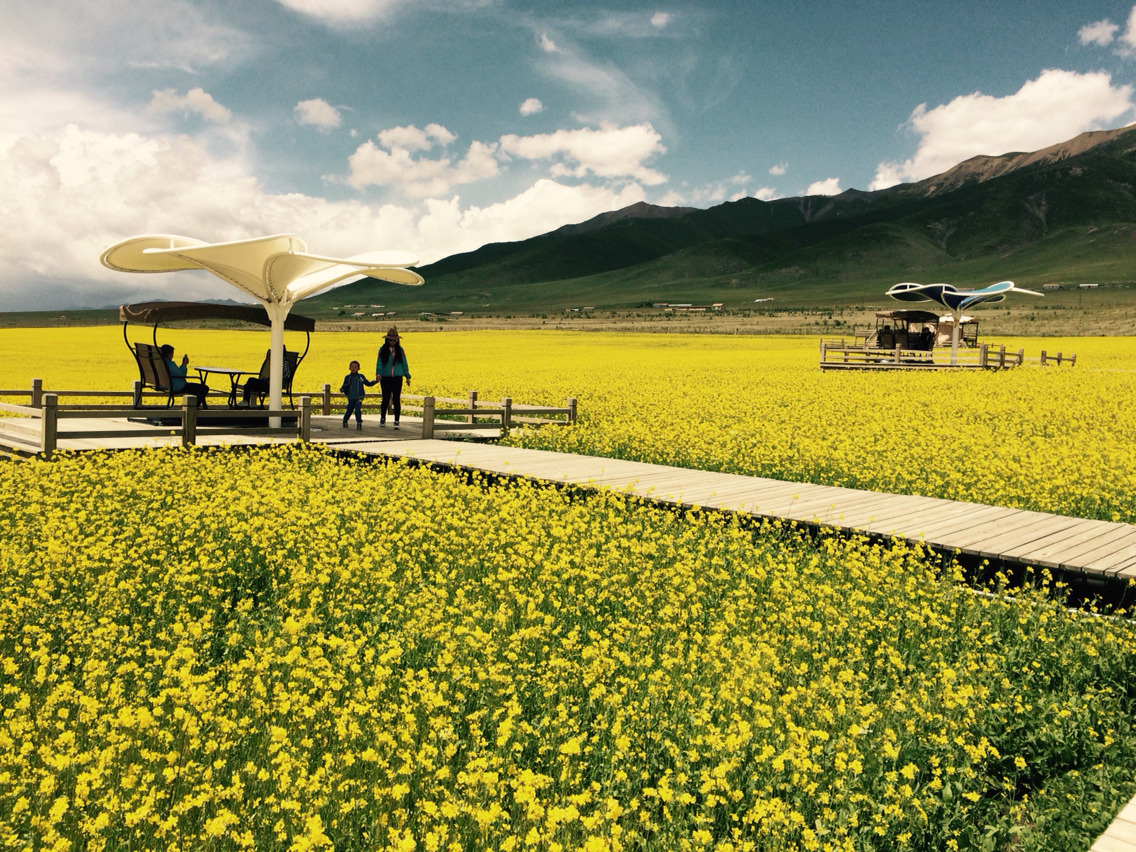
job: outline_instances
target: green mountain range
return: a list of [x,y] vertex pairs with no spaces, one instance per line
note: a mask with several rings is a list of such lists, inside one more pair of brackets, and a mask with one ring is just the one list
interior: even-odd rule
[[872,192],[850,190],[835,196],[812,196],[765,201],[747,198],[705,209],[659,207],[642,203],[523,241],[490,245],[419,268],[427,283],[422,288],[404,288],[366,279],[309,300],[304,312],[317,316],[350,314],[358,307],[382,304],[387,310],[510,314],[557,312],[572,308],[625,309],[661,302],[725,305],[727,309],[752,306],[755,300],[774,299],[779,307],[849,305],[877,299],[893,283],[944,281],[969,288],[1008,279],[1028,288],[1046,284],[1133,283],[1136,276],[1136,125],[1116,130],[1090,132],[1042,151],[973,158],[934,178]]

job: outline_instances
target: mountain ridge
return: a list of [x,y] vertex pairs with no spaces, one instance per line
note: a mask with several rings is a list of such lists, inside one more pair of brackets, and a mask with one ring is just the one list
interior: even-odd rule
[[[751,298],[794,292],[819,300],[834,294],[870,293],[883,284],[930,273],[966,285],[1015,266],[1042,280],[1054,275],[1119,275],[1130,281],[1136,242],[1136,124],[1114,130],[1092,131],[1038,151],[973,157],[932,178],[873,191],[851,189],[834,196],[804,196],[764,201],[748,197],[706,208],[667,208],[642,202],[522,241],[490,244],[420,268],[428,284],[418,296],[401,300],[408,307],[508,310],[534,304],[556,308],[580,302],[627,306],[665,299],[679,292],[705,292],[717,302],[737,291]],[[398,300],[389,288],[376,296],[378,284],[366,279],[316,299],[353,301]]]

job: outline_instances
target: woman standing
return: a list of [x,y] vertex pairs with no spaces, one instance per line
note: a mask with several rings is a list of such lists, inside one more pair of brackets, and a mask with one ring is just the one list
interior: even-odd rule
[[404,377],[408,387],[411,378],[405,353],[400,344],[400,337],[396,327],[391,327],[387,332],[383,346],[379,349],[376,367],[376,379],[381,383],[382,399],[380,414],[380,426],[385,426],[388,409],[393,410],[394,428],[399,429],[401,388]]

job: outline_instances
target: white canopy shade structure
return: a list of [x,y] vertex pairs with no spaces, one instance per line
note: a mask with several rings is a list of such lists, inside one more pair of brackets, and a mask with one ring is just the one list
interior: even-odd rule
[[1043,294],[1017,287],[1012,281],[1003,281],[978,289],[961,289],[953,285],[940,283],[926,285],[910,282],[896,284],[887,291],[887,296],[900,301],[934,301],[950,310],[953,320],[951,359],[952,365],[956,363],[960,329],[964,309],[986,303],[994,303],[1003,301],[1008,293],[1014,292],[1037,296],[1042,296]]
[[282,398],[284,331],[285,320],[294,303],[348,279],[365,276],[399,284],[417,286],[425,283],[421,276],[408,268],[417,264],[417,257],[405,251],[376,251],[341,259],[309,254],[305,242],[297,236],[282,234],[240,241],[210,244],[191,238],[173,235],[140,235],[116,243],[102,252],[101,263],[108,268],[125,272],[167,272],[198,269],[207,270],[256,299],[267,311],[271,330],[270,409],[279,411]]

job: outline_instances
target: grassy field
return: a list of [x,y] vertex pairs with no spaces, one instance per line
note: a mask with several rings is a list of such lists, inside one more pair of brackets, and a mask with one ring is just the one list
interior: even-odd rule
[[[346,461],[310,449],[153,451],[65,456],[51,463],[0,464],[0,844],[44,848],[938,850],[1084,850],[1136,789],[1135,632],[1130,621],[1061,608],[1061,588],[1039,577],[1036,587],[980,596],[920,549],[835,538],[802,539],[791,529],[653,509],[613,494],[582,497],[530,485],[502,486],[402,466]],[[553,402],[579,397],[579,427],[512,434],[512,443],[786,478],[955,497],[1133,522],[1136,517],[1136,437],[1129,411],[1136,345],[1131,339],[1004,340],[1008,345],[1078,352],[1077,367],[931,375],[819,374],[815,337],[514,332],[416,333],[403,329],[416,393]],[[118,326],[0,331],[0,387],[127,387],[135,377]],[[296,386],[337,385],[353,357],[369,368],[377,334],[316,334]],[[266,332],[178,331],[162,334],[197,362],[260,363]]]

